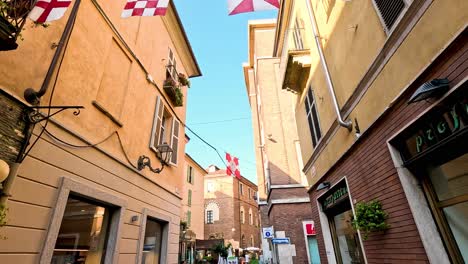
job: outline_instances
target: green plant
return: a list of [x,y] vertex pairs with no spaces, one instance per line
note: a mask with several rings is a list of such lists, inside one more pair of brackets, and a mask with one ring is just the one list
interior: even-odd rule
[[183,98],[184,96],[180,88],[176,88],[175,91],[175,106],[182,106],[183,104]]
[[223,258],[227,258],[229,254],[229,248],[232,246],[231,243],[228,243],[225,247],[224,243],[220,243],[216,245],[212,250],[216,253]]
[[164,82],[163,86],[166,86],[175,88],[176,87],[176,83],[175,80],[174,80],[171,78],[167,78]]
[[356,204],[356,213],[355,218],[352,222],[354,228],[363,232],[363,239],[367,240],[369,232],[384,231],[391,227],[386,222],[388,215],[382,208],[381,202],[377,200],[374,200],[369,202],[361,202]]
[[186,76],[185,74],[181,73],[179,73],[178,76],[179,82],[184,86],[186,86],[190,88],[190,81]]
[[185,221],[180,221],[180,226],[181,230],[186,230],[188,226],[188,223]]
[[0,205],[0,227],[4,227],[2,226],[6,225],[7,221],[7,214],[8,208],[6,206],[2,205]]

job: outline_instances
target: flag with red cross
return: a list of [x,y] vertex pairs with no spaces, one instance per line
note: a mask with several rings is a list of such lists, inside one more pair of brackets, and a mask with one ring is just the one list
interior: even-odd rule
[[229,176],[233,175],[240,180],[241,176],[239,168],[239,162],[237,157],[230,157],[232,156],[228,153],[226,153],[226,158],[227,162],[228,162],[226,171]]
[[279,0],[228,0],[228,11],[229,15],[233,15],[241,13],[258,11],[265,10],[279,9]]
[[132,16],[165,16],[166,12],[169,2],[169,0],[128,0],[120,17],[126,18]]
[[63,16],[71,2],[71,0],[38,0],[28,16],[30,19],[38,23],[43,23],[48,22],[59,19]]

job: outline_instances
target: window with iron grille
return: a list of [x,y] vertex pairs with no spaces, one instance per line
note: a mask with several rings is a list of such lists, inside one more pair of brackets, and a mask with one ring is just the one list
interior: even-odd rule
[[207,213],[207,224],[212,224],[214,223],[213,218],[213,212],[212,210],[208,210]]
[[373,0],[376,9],[378,14],[381,21],[384,26],[386,32],[389,33],[393,28],[396,22],[405,9],[407,5],[406,0]]
[[311,133],[313,146],[315,147],[321,138],[322,137],[319,122],[317,109],[315,99],[313,95],[312,87],[309,87],[305,100],[305,106],[308,123],[310,130]]

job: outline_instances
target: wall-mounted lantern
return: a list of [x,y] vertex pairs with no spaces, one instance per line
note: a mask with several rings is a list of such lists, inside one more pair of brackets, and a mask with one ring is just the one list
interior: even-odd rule
[[151,166],[151,162],[149,158],[149,157],[143,155],[139,157],[137,167],[138,170],[142,170],[147,166],[152,172],[157,173],[161,173],[165,165],[168,165],[172,155],[173,151],[170,146],[166,143],[161,144],[156,147],[157,150],[156,157],[160,160],[161,164],[161,168],[159,168],[153,169]]

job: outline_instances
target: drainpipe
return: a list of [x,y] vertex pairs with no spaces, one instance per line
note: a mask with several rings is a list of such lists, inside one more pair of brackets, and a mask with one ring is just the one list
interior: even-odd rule
[[59,42],[57,48],[42,85],[39,91],[36,91],[32,88],[27,88],[24,92],[24,97],[26,101],[32,105],[38,105],[40,102],[40,98],[46,93],[50,83],[52,76],[56,69],[56,67],[63,52],[67,42],[68,42],[74,25],[80,3],[80,0],[75,0],[73,7],[63,33]]
[[307,7],[313,30],[314,37],[319,54],[322,67],[325,73],[326,80],[327,82],[327,86],[331,95],[334,107],[339,125],[346,128],[351,132],[353,125],[351,120],[344,121],[341,115],[340,109],[335,92],[334,86],[332,81],[328,67],[323,53],[323,49],[320,41],[320,37],[318,35],[318,29],[314,13],[310,3],[311,0],[305,0]]

